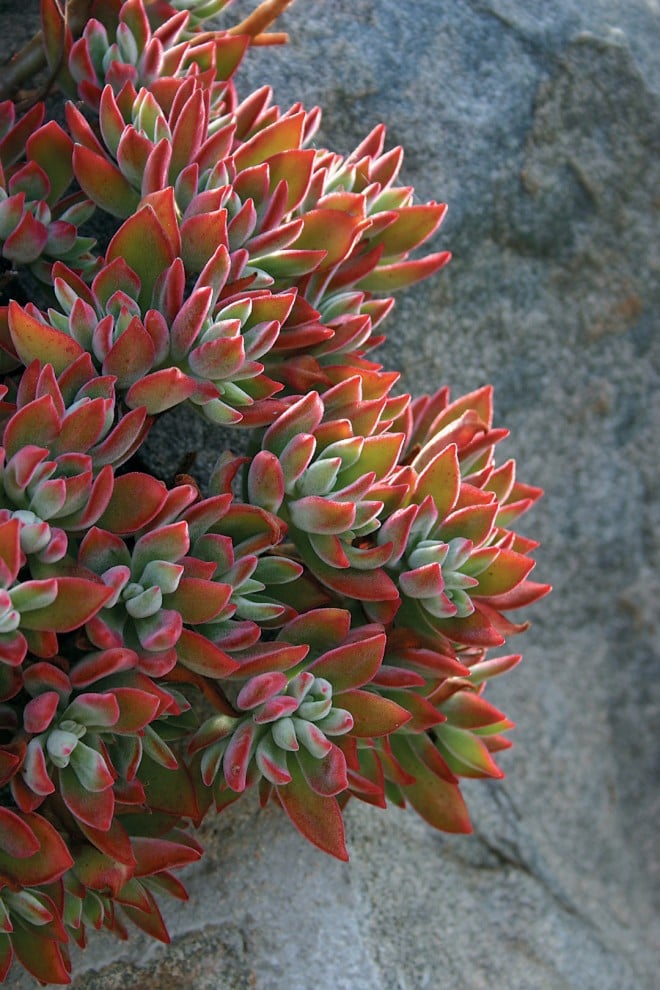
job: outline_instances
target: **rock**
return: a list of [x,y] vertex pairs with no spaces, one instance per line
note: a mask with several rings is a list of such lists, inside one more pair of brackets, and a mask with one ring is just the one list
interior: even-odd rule
[[[334,0],[300,0],[281,20],[293,39],[288,49],[255,52],[240,79],[240,92],[271,81],[281,106],[300,100],[325,107],[321,142],[346,153],[381,119],[388,123],[388,142],[406,147],[404,178],[423,199],[447,199],[451,212],[435,244],[452,249],[455,260],[437,278],[402,295],[385,328],[384,365],[402,370],[404,385],[417,393],[449,382],[455,395],[493,381],[498,421],[512,430],[505,453],[518,459],[520,478],[545,487],[547,494],[526,523],[526,532],[542,540],[535,575],[554,584],[554,594],[532,610],[533,629],[513,645],[526,659],[488,695],[516,721],[515,748],[503,759],[507,780],[466,787],[475,829],[473,837],[439,836],[412,814],[353,806],[347,813],[352,863],[340,865],[307,846],[274,811],[259,813],[249,800],[204,826],[208,856],[188,873],[191,904],[166,909],[174,944],[166,949],[136,937],[125,945],[99,936],[77,961],[75,987],[84,990],[130,986],[276,990],[479,990],[491,986],[528,990],[652,990],[658,965],[653,955],[658,884],[655,721],[658,713],[657,615],[658,585],[657,433],[658,419],[657,257],[658,111],[657,15],[645,0],[566,0],[550,5],[535,0]],[[180,427],[178,449],[202,448],[201,477],[226,441],[199,422],[192,437]],[[166,425],[148,455],[165,470],[174,457]]]

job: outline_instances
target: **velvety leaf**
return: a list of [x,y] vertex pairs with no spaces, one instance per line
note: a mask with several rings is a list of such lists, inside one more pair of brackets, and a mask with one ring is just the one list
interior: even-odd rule
[[126,403],[132,407],[145,406],[149,415],[154,415],[164,411],[184,401],[196,392],[197,386],[193,379],[176,367],[168,367],[154,372],[135,382],[129,389],[126,395]]
[[282,468],[276,456],[267,450],[261,450],[253,457],[248,474],[248,490],[250,502],[272,512],[277,512],[282,502],[284,495],[284,478]]
[[382,245],[386,256],[401,255],[422,244],[440,225],[447,211],[447,204],[428,203],[399,208],[394,223],[389,224],[383,233],[374,238],[370,238],[370,244]]
[[274,785],[283,785],[289,783],[292,779],[287,766],[288,761],[287,752],[291,747],[281,747],[275,744],[275,737],[265,736],[258,744],[255,755],[255,761],[258,768],[267,781]]
[[141,576],[150,562],[159,560],[175,562],[179,560],[188,552],[190,545],[187,522],[179,521],[150,531],[142,536],[136,541],[132,556],[134,573]]
[[37,854],[40,848],[40,843],[33,831],[26,823],[23,818],[9,808],[0,807],[0,846],[1,854],[19,859],[25,859]]
[[435,627],[451,640],[467,646],[500,646],[505,642],[504,637],[493,625],[479,604],[473,613],[464,618],[453,617],[444,619],[434,620]]
[[3,255],[15,263],[22,264],[28,264],[36,260],[45,248],[48,238],[48,231],[45,225],[35,218],[32,213],[26,211],[18,224],[5,240],[2,250]]
[[360,218],[337,210],[327,209],[315,209],[303,214],[304,227],[301,234],[295,242],[295,249],[309,251],[323,249],[326,253],[319,269],[326,269],[340,261],[348,255],[359,237],[361,226]]
[[447,252],[441,252],[418,259],[380,266],[373,272],[357,284],[356,288],[372,292],[384,292],[389,293],[411,285],[434,274],[447,264],[451,258],[451,254]]
[[196,848],[176,842],[161,838],[135,836],[132,840],[132,846],[137,864],[134,875],[138,877],[146,877],[161,871],[183,867],[199,860],[201,853]]
[[212,290],[210,286],[200,286],[187,298],[179,309],[171,325],[171,352],[175,361],[179,361],[186,355],[197,338],[208,314],[212,298]]
[[103,677],[110,676],[115,673],[131,669],[137,665],[138,659],[134,651],[123,648],[117,648],[108,650],[89,653],[76,663],[70,674],[71,682],[77,688],[87,687]]
[[287,670],[303,661],[309,651],[309,646],[304,642],[297,645],[291,645],[287,643],[261,643],[254,647],[240,652],[236,658],[239,664],[236,671],[237,677],[243,678],[278,670]]
[[190,818],[194,821],[198,819],[199,811],[196,795],[188,772],[181,766],[176,770],[168,770],[144,754],[139,768],[139,779],[144,786],[148,806],[155,811],[160,811],[180,817]]
[[217,255],[218,246],[226,246],[228,242],[227,225],[227,209],[220,209],[209,213],[188,216],[181,224],[182,255],[187,271],[202,272],[211,259]]
[[496,560],[483,572],[478,576],[479,586],[474,592],[480,596],[498,596],[510,591],[523,581],[526,576],[535,565],[534,561],[520,554],[507,550],[501,550]]
[[118,168],[105,157],[78,143],[73,152],[73,167],[78,183],[89,198],[106,212],[121,219],[133,215],[140,204],[140,197]]
[[351,689],[343,692],[335,699],[337,703],[350,712],[354,720],[353,734],[360,737],[376,737],[391,734],[409,721],[412,715],[397,704],[381,696],[371,692]]
[[19,925],[14,930],[11,937],[12,945],[18,959],[29,973],[30,973],[43,984],[69,985],[70,981],[70,967],[64,959],[61,948],[54,940],[38,937],[33,928],[25,928]]
[[282,806],[294,825],[302,835],[319,848],[343,861],[348,861],[348,854],[345,843],[344,825],[340,809],[335,798],[318,794],[309,788],[301,771],[294,769],[291,782],[283,787],[277,788],[277,794]]
[[236,700],[236,705],[239,709],[246,710],[255,708],[286,688],[289,679],[281,672],[273,671],[253,676],[241,689]]
[[382,569],[364,571],[353,568],[338,570],[326,564],[311,552],[311,548],[301,540],[295,543],[305,562],[320,581],[338,594],[361,600],[378,602],[383,601],[399,601],[399,593],[395,584]]
[[87,621],[109,600],[113,592],[99,581],[92,581],[80,577],[66,576],[57,579],[58,589],[57,598],[50,605],[23,613],[21,617],[22,626],[26,629],[47,630],[58,632],[66,632],[79,628]]
[[41,124],[44,116],[45,108],[43,102],[37,102],[24,115],[17,120],[13,127],[9,129],[0,142],[0,162],[5,169],[14,163],[23,153],[28,138]]
[[99,397],[83,403],[76,408],[68,412],[62,421],[62,427],[55,443],[50,446],[51,454],[57,455],[61,453],[76,452],[87,452],[107,430],[107,424],[108,416],[112,414],[112,404],[110,400]]
[[60,374],[65,369],[84,352],[82,347],[67,334],[46,325],[29,314],[12,300],[9,305],[8,317],[11,336],[16,351],[22,362],[26,365],[37,358],[42,364],[51,364],[56,374]]
[[248,718],[239,725],[232,735],[223,757],[223,770],[226,783],[234,792],[241,792],[245,790],[247,783],[247,776],[250,760],[252,756],[257,730],[253,721]]
[[221,679],[238,669],[239,665],[223,651],[200,634],[184,628],[176,646],[178,658],[182,665],[194,673],[214,679]]
[[439,519],[444,519],[455,506],[460,488],[461,478],[456,445],[450,444],[427,464],[420,473],[415,486],[415,496],[417,501],[421,502],[426,496],[430,495],[436,505]]
[[71,753],[69,764],[73,769],[80,782],[86,790],[95,793],[105,790],[113,785],[114,777],[108,768],[105,760],[101,754],[91,747],[79,741]]
[[335,694],[351,688],[357,688],[370,682],[380,667],[386,643],[386,635],[377,631],[374,635],[361,637],[326,652],[311,664],[308,669],[316,676],[325,678],[331,682]]
[[315,154],[314,149],[289,149],[271,156],[268,163],[269,167],[271,189],[275,188],[280,181],[285,181],[287,185],[287,199],[284,209],[287,214],[296,208],[303,199],[308,189],[313,167]]
[[18,518],[13,517],[0,524],[0,559],[7,569],[3,574],[5,587],[9,587],[14,581],[21,565],[22,555],[20,541],[21,525]]
[[[54,882],[73,865],[73,860],[67,846],[59,832],[43,817],[34,813],[22,813],[20,817],[23,823],[35,837],[38,844],[38,851],[26,857],[20,857],[8,850],[0,849],[0,876],[6,879],[10,884],[22,887],[38,886]],[[15,844],[21,840],[15,839]]]
[[25,706],[23,713],[23,722],[26,732],[33,734],[43,732],[51,723],[60,702],[60,695],[54,691],[48,691],[30,700]]
[[299,749],[295,758],[299,764],[308,785],[316,794],[332,797],[347,789],[348,785],[346,761],[343,752],[334,744],[326,755],[319,759],[311,755],[303,748]]
[[163,603],[169,608],[173,608],[181,614],[184,624],[196,625],[210,622],[221,613],[229,601],[233,591],[231,585],[207,580],[183,576],[180,581],[176,591],[172,594],[164,597]]
[[117,902],[123,906],[129,906],[143,912],[149,912],[151,908],[151,903],[145,888],[138,880],[132,878],[126,882],[116,896]]
[[312,650],[321,652],[339,645],[349,633],[351,620],[351,616],[348,611],[338,608],[318,608],[300,615],[287,624],[281,634],[282,637],[295,644],[303,645],[307,643]]
[[409,597],[422,600],[436,597],[442,594],[444,587],[444,581],[440,564],[434,562],[402,573],[398,577],[399,584],[403,593]]
[[470,683],[478,685],[490,678],[507,672],[517,665],[522,658],[520,654],[486,659],[475,664],[469,669],[469,675]]
[[354,522],[356,509],[354,504],[347,502],[341,502],[315,495],[310,495],[292,501],[287,505],[293,524],[305,532],[326,535],[341,534],[350,530]]
[[8,935],[4,932],[0,932],[0,981],[4,982],[11,967],[14,957],[11,941]]
[[140,278],[141,286],[139,301],[143,312],[151,305],[152,291],[156,280],[174,260],[174,254],[169,240],[152,207],[147,205],[136,212],[125,221],[110,241],[105,260],[110,262],[117,258],[122,258]]
[[[507,592],[487,597],[489,604],[498,610],[502,611],[524,607],[529,605],[548,594],[552,589],[552,585],[532,581],[525,580]],[[478,593],[479,589],[474,589]]]
[[106,509],[98,521],[98,527],[120,534],[131,533],[147,525],[160,509],[166,497],[167,492],[164,484],[151,476],[143,473],[131,472],[116,478],[112,496]]
[[135,866],[135,857],[132,849],[130,837],[123,826],[118,820],[114,819],[109,829],[105,831],[94,828],[79,820],[77,824],[83,834],[101,853],[125,866],[131,871]]
[[401,787],[401,792],[422,818],[439,830],[452,833],[468,833],[472,831],[468,811],[457,784],[448,782],[434,774],[410,749],[410,745],[406,737],[393,737],[392,742],[393,752],[402,765],[414,775],[415,782]]
[[303,433],[312,434],[321,421],[323,414],[323,404],[317,392],[312,392],[293,403],[284,413],[279,416],[266,432],[262,441],[264,448],[269,449],[280,455],[291,439]]
[[58,201],[70,183],[73,177],[72,158],[73,143],[67,134],[54,120],[50,120],[31,135],[26,144],[26,149],[29,160],[36,162],[48,175],[50,186],[47,201],[51,207]]
[[237,170],[241,171],[248,168],[259,164],[275,154],[294,148],[299,148],[302,136],[305,117],[305,113],[298,113],[290,116],[280,118],[277,122],[264,128],[246,142],[235,152],[234,159]]
[[104,375],[112,375],[116,377],[118,389],[127,389],[135,382],[143,378],[145,374],[151,370],[155,356],[155,351],[153,341],[138,317],[134,317],[123,332],[118,337],[103,360],[102,370]]
[[[28,788],[30,792],[42,798],[54,792],[55,786],[49,775],[46,757],[44,750],[39,739],[33,738],[28,742],[23,761],[21,778],[14,778],[11,782],[13,789],[20,782]],[[23,805],[17,797],[17,802],[23,810],[31,810],[31,804]]]
[[277,695],[264,703],[260,710],[252,716],[255,723],[260,725],[275,722],[288,717],[297,711],[298,704],[298,700],[290,695]]
[[88,692],[78,695],[68,706],[63,714],[63,718],[71,720],[85,726],[92,726],[108,728],[115,725],[119,717],[119,708],[118,703],[114,695],[104,692],[100,693]]
[[411,717],[405,728],[407,732],[418,733],[423,732],[444,721],[444,715],[438,712],[434,705],[424,697],[411,691],[392,689],[387,691],[387,697],[401,706],[410,713]]
[[74,817],[99,830],[104,831],[110,828],[114,812],[115,802],[111,787],[91,793],[80,782],[72,767],[65,767],[59,770],[59,789],[64,802]]
[[446,722],[436,727],[435,731],[439,752],[451,770],[458,775],[472,777],[486,777],[500,778],[504,777],[503,772],[497,767],[484,744],[470,731],[458,728]]
[[171,940],[164,921],[155,901],[151,894],[147,891],[147,897],[150,903],[150,912],[141,911],[127,904],[122,906],[122,910],[127,916],[137,927],[146,932],[149,936],[169,945]]
[[488,726],[494,723],[499,723],[507,717],[483,697],[475,692],[463,690],[455,693],[441,705],[441,710],[453,725],[459,728],[474,729]]
[[75,876],[87,889],[116,897],[122,887],[129,877],[131,871],[125,864],[118,862],[102,853],[100,850],[85,844],[77,853],[74,871]]

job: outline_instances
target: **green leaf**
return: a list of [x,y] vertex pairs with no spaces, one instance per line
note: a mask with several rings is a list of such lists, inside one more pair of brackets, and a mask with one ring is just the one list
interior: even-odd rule
[[106,261],[110,262],[117,258],[123,258],[138,276],[141,282],[139,302],[143,312],[150,307],[153,289],[157,279],[169,266],[174,260],[174,253],[170,242],[152,207],[147,205],[129,217],[114,235],[108,247]]
[[375,632],[371,635],[362,634],[351,641],[326,652],[307,668],[316,676],[325,678],[331,682],[335,694],[348,689],[360,687],[370,682],[381,665],[387,637],[383,632]]
[[496,765],[486,747],[472,732],[456,727],[445,722],[435,728],[438,749],[442,757],[453,772],[460,776],[501,778],[505,775]]
[[468,811],[457,784],[448,781],[434,774],[411,749],[409,738],[395,735],[392,739],[392,749],[396,758],[415,779],[414,783],[401,786],[401,793],[424,819],[435,828],[445,832],[456,833],[468,833],[472,831]]
[[405,725],[411,718],[410,713],[394,702],[377,694],[367,691],[351,689],[343,692],[335,698],[336,704],[347,710],[353,716],[354,722],[352,734],[359,737],[376,737],[390,734]]
[[42,322],[26,312],[17,302],[13,301],[9,305],[9,325],[12,341],[19,357],[26,367],[36,358],[43,364],[51,364],[57,376],[78,358],[85,350],[70,336]]
[[50,184],[50,189],[47,199],[48,205],[52,207],[60,198],[69,185],[73,177],[72,157],[73,143],[67,134],[54,120],[50,120],[36,131],[28,140],[26,147],[29,159],[36,162],[48,176]]
[[23,613],[21,617],[21,626],[25,629],[48,630],[56,632],[68,632],[81,627],[112,597],[113,590],[99,582],[80,577],[65,577],[57,578],[58,591],[56,599],[49,605]]
[[340,809],[335,797],[319,795],[309,788],[300,769],[292,765],[292,781],[283,787],[278,787],[276,792],[282,806],[294,825],[301,834],[320,849],[345,862],[349,859],[345,843],[344,825]]
[[73,166],[77,180],[85,193],[101,209],[115,217],[123,218],[130,217],[138,208],[140,201],[139,195],[116,166],[107,159],[79,143],[73,150]]
[[298,149],[301,143],[305,118],[305,113],[301,112],[293,115],[282,117],[277,121],[261,130],[249,140],[240,146],[233,157],[237,170],[241,171],[264,162],[270,157],[276,154],[293,148]]

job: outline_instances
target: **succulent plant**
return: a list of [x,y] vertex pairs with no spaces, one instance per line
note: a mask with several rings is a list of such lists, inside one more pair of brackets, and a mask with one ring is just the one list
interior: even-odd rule
[[[514,461],[496,465],[494,449],[507,432],[494,426],[489,386],[452,401],[447,389],[416,398],[394,392],[399,376],[371,359],[394,291],[439,271],[449,253],[417,253],[445,217],[445,204],[414,202],[413,189],[397,184],[403,151],[387,148],[381,124],[347,157],[313,145],[321,111],[277,107],[268,86],[239,100],[234,73],[250,47],[285,40],[269,27],[291,0],[267,0],[231,30],[206,29],[227,0],[117,0],[79,4],[42,0],[42,59],[67,101],[60,122],[46,119],[43,103],[19,107],[12,91],[34,70],[34,55],[15,57],[0,80],[0,193],[0,431],[0,981],[16,961],[43,983],[71,982],[70,944],[85,947],[90,929],[105,928],[124,938],[128,922],[167,942],[158,896],[187,897],[175,870],[197,860],[203,851],[190,830],[252,788],[282,808],[302,836],[339,859],[348,859],[342,813],[350,797],[380,807],[409,804],[434,827],[453,832],[470,831],[460,778],[503,776],[495,760],[514,724],[483,697],[487,680],[516,666],[519,655],[489,656],[526,625],[507,616],[550,590],[529,578],[535,542],[510,528],[542,492],[516,480]],[[248,443],[220,454],[205,491],[186,474],[169,486],[145,470],[139,455],[156,416],[183,403],[220,426],[251,432]],[[92,213],[105,222],[99,245],[87,232]]]

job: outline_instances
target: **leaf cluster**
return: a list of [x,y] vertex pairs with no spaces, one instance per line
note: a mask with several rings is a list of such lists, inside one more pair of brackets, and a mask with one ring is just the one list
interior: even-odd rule
[[[503,776],[496,761],[513,723],[484,698],[485,683],[518,663],[518,655],[488,655],[526,627],[507,616],[550,590],[529,578],[535,544],[511,527],[542,493],[517,479],[513,460],[496,465],[495,448],[507,431],[495,427],[489,386],[452,401],[447,390],[415,398],[395,392],[398,378],[371,357],[395,291],[439,271],[449,254],[418,252],[444,219],[444,204],[414,202],[412,189],[398,183],[402,149],[387,150],[381,125],[348,157],[313,145],[320,111],[278,108],[267,86],[239,100],[233,75],[251,46],[280,38],[266,31],[284,4],[268,1],[234,30],[206,30],[205,19],[221,11],[223,0],[121,0],[83,5],[42,0],[42,54],[64,100],[64,126],[47,117],[44,103],[0,102],[0,244],[6,297],[0,320],[0,980],[17,960],[43,983],[70,983],[69,945],[85,945],[90,929],[106,928],[123,938],[129,922],[167,942],[158,895],[187,896],[174,871],[202,855],[191,829],[254,787],[262,803],[275,802],[307,840],[342,860],[347,859],[342,811],[351,797],[379,807],[410,805],[434,827],[454,833],[471,830],[460,778]],[[170,488],[133,463],[156,417],[184,405],[215,424],[251,432],[250,455],[222,454],[205,493],[187,476]],[[43,286],[35,301],[14,292],[14,272],[28,273]],[[104,247],[88,233],[94,213],[113,225]]]

